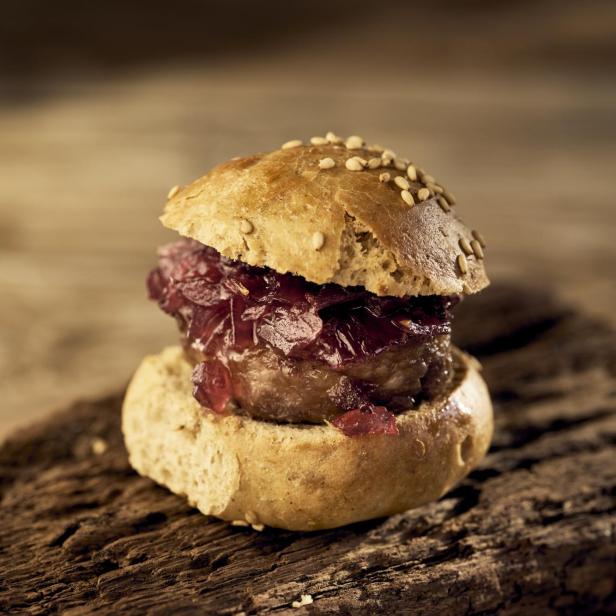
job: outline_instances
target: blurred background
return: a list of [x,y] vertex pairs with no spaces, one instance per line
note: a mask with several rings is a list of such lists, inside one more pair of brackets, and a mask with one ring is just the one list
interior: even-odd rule
[[87,2],[75,0],[3,0],[0,21],[0,438],[14,426],[34,419],[76,397],[94,397],[124,386],[142,356],[176,340],[174,323],[145,298],[144,278],[155,261],[155,246],[174,238],[157,221],[169,187],[190,181],[224,158],[275,148],[290,139],[335,132],[344,135],[357,133],[418,162],[456,193],[460,215],[487,236],[487,266],[493,281],[509,281],[549,288],[578,308],[614,323],[616,128],[616,4],[613,0],[581,2],[563,0],[395,2],[226,0],[223,4],[204,0]]

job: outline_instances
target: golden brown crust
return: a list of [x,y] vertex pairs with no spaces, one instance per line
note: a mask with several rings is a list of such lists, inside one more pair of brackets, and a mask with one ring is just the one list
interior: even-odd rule
[[204,513],[232,521],[237,520],[294,530],[318,530],[400,512],[440,497],[479,463],[488,449],[492,433],[492,410],[487,390],[473,360],[456,349],[457,379],[446,399],[421,406],[398,416],[399,435],[349,438],[331,426],[282,425],[236,416],[221,417],[204,411],[192,397],[190,390],[190,365],[184,360],[180,347],[170,347],[157,356],[146,357],[133,378],[124,401],[122,425],[131,464],[140,473],[183,495]]
[[[280,272],[292,272],[316,283],[335,282],[346,286],[360,285],[379,295],[412,295],[474,293],[488,285],[482,258],[466,254],[468,272],[462,273],[457,257],[463,253],[459,240],[474,241],[471,232],[454,213],[456,208],[440,207],[443,197],[436,193],[426,201],[420,203],[416,193],[424,185],[418,181],[408,181],[416,204],[411,207],[401,198],[401,188],[392,181],[397,176],[405,176],[405,171],[391,167],[350,171],[344,165],[349,157],[378,158],[380,154],[365,148],[349,150],[343,145],[300,146],[232,160],[222,164],[174,195],[168,202],[161,220],[164,225],[214,248],[226,256],[254,265],[270,267]],[[333,168],[319,169],[319,160],[330,158],[336,163]],[[320,249],[313,235],[323,233],[325,241]],[[381,173],[390,173],[391,181],[378,181]]]

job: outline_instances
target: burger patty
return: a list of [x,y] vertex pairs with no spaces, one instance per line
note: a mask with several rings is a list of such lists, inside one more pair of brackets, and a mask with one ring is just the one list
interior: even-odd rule
[[450,348],[450,310],[458,298],[443,296],[399,297],[377,296],[360,287],[343,287],[330,283],[319,285],[289,273],[285,274],[227,259],[211,248],[185,238],[159,250],[159,265],[148,275],[148,292],[163,310],[175,318],[180,329],[185,352],[194,365],[193,380],[195,398],[203,407],[218,413],[230,412],[273,421],[320,423],[327,420],[347,433],[360,434],[371,432],[390,433],[395,430],[394,412],[414,407],[419,400],[436,397],[452,379]]
[[[442,335],[424,342],[400,345],[374,356],[347,364],[337,369],[318,361],[290,359],[281,355],[265,345],[231,354],[226,362],[229,373],[231,396],[228,404],[235,414],[247,415],[258,419],[297,423],[301,422],[322,423],[364,404],[383,405],[393,412],[412,408],[421,399],[435,397],[447,387],[452,377],[452,367],[449,335]],[[194,364],[209,360],[202,352],[186,346],[186,354]]]

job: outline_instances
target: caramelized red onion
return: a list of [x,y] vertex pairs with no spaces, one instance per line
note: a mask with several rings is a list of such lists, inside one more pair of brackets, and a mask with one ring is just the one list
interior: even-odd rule
[[[270,269],[255,267],[223,257],[215,250],[193,240],[183,239],[159,249],[159,266],[150,273],[147,283],[150,297],[158,302],[163,310],[176,318],[189,344],[209,359],[196,365],[193,376],[194,394],[199,403],[219,413],[224,413],[233,396],[233,384],[227,365],[228,355],[265,344],[283,356],[291,359],[319,361],[337,371],[350,363],[375,356],[398,345],[450,334],[450,310],[458,298],[434,296],[407,298],[378,297],[360,288],[348,288],[333,284],[317,285],[290,274],[280,274]],[[395,417],[387,408],[369,403],[364,386],[348,381],[343,381],[330,396],[345,413],[332,422],[346,434],[353,436],[369,433],[396,434]]]
[[370,408],[360,408],[351,410],[333,420],[332,424],[339,429],[347,436],[359,436],[367,434],[375,434],[396,435],[399,433],[395,419],[395,415],[382,406],[373,406]]

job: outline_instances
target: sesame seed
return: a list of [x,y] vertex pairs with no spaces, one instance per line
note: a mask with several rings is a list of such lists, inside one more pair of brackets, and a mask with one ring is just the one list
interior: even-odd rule
[[178,185],[174,185],[169,191],[167,195],[167,199],[171,199],[175,196],[180,192],[180,186]]
[[430,192],[428,188],[422,188],[417,192],[417,196],[420,201],[424,201],[428,199],[430,196]]
[[321,249],[324,245],[325,241],[325,237],[323,233],[318,231],[313,234],[311,238],[311,242],[313,249],[317,250],[317,251]]
[[244,517],[249,524],[257,524],[259,521],[255,513],[250,510],[246,512]]
[[379,175],[379,181],[382,182],[387,182],[391,179],[391,175],[389,173],[385,172]]
[[254,226],[250,221],[246,219],[242,219],[240,222],[240,231],[245,234],[250,234],[254,230]]
[[363,165],[359,158],[357,157],[353,157],[348,159],[347,159],[345,163],[345,167],[349,170],[354,171],[359,171],[363,170]]
[[265,529],[265,525],[263,524],[251,524],[252,529],[256,531],[261,532]]
[[417,179],[417,172],[415,166],[411,164],[407,168],[406,172],[408,177],[411,181],[416,181]]
[[374,144],[370,146],[369,145],[368,150],[373,151],[378,153],[382,153],[385,149],[384,147],[378,144]]
[[473,229],[472,233],[473,237],[479,242],[481,246],[485,248],[486,247],[486,243],[482,235],[479,231]]
[[332,158],[328,157],[324,158],[319,161],[319,168],[324,170],[326,169],[330,169],[334,167],[335,167],[335,162]]
[[326,139],[329,143],[334,144],[339,144],[343,143],[343,139],[334,133],[330,131],[326,133]]
[[232,520],[231,523],[232,526],[248,527],[249,525],[249,523],[244,520]]
[[459,243],[459,245],[463,252],[467,255],[469,255],[473,254],[473,250],[470,245],[468,241],[464,238],[460,238]]
[[380,158],[372,158],[368,160],[368,168],[371,169],[376,169],[380,167],[382,162]]
[[364,144],[364,140],[359,136],[355,135],[349,137],[346,141],[345,145],[346,145],[347,149],[357,149],[361,148]]
[[463,275],[467,273],[468,271],[468,266],[466,258],[463,254],[461,254],[457,256],[457,264],[460,271]]
[[240,293],[245,296],[248,296],[250,293],[249,289],[244,286],[241,282],[237,282],[237,286]]
[[470,244],[475,255],[477,259],[483,259],[484,257],[484,253],[481,245],[478,240],[474,239],[475,240],[472,240]]
[[411,193],[407,190],[402,190],[401,193],[401,197],[406,204],[412,207],[415,203],[414,199]]
[[382,152],[381,157],[384,158],[391,159],[392,161],[396,158],[396,154],[393,150],[386,149]]
[[285,143],[280,147],[283,149],[289,149],[297,147],[302,145],[303,143],[301,140],[297,139],[293,140],[291,140]]
[[434,184],[432,187],[433,191],[437,194],[442,194],[444,190],[443,187],[438,184]]
[[447,213],[451,211],[451,209],[447,201],[441,195],[438,199],[438,203],[442,210]]
[[424,184],[433,184],[436,182],[435,181],[434,177],[428,174],[423,174],[421,179]]
[[315,136],[310,139],[310,143],[313,145],[324,145],[329,143],[328,141],[325,137]]
[[299,601],[293,601],[292,604],[291,604],[293,608],[299,608],[313,603],[313,597],[309,594],[302,594]]
[[404,190],[409,190],[410,186],[409,182],[402,176],[396,176],[394,179],[394,183],[400,188]]
[[404,171],[405,170],[407,165],[406,164],[404,161],[399,160],[395,160],[394,162],[394,166],[397,170],[402,171]]
[[454,205],[456,204],[456,200],[453,194],[449,193],[448,191],[444,190],[442,194],[445,199],[447,200],[450,205]]

